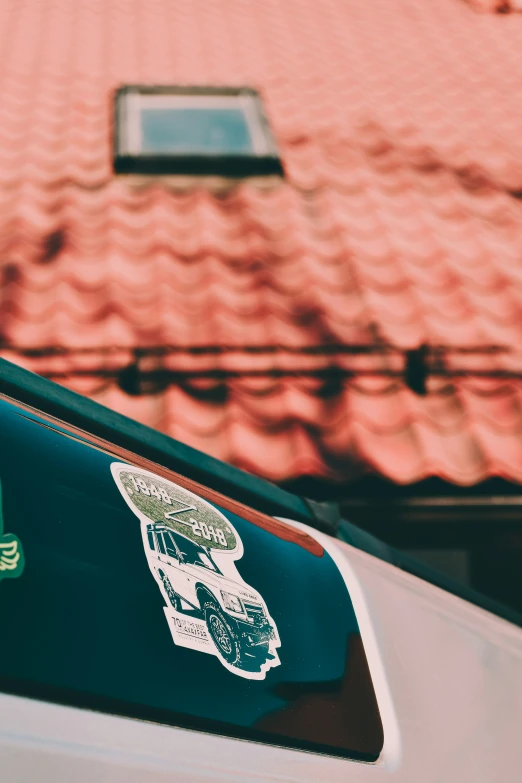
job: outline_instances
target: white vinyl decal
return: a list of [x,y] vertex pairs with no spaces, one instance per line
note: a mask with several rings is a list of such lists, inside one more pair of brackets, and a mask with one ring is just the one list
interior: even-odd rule
[[243,544],[237,532],[225,515],[210,503],[184,488],[149,471],[122,463],[111,463],[112,475],[125,501],[140,520],[143,543],[148,565],[165,601],[164,611],[175,645],[215,655],[230,672],[248,679],[264,679],[268,670],[281,664],[277,650],[281,645],[277,629],[261,594],[244,582],[234,563],[243,556]]

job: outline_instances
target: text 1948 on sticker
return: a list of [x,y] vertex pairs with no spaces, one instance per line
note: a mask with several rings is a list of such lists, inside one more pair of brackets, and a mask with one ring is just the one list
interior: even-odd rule
[[239,535],[225,515],[210,503],[182,487],[145,470],[122,463],[112,463],[111,472],[125,501],[140,520],[144,549],[150,570],[160,589],[166,604],[164,611],[175,644],[216,656],[227,669],[237,675],[250,679],[264,679],[268,670],[281,664],[277,651],[280,646],[278,630],[260,593],[244,582],[234,563],[243,556],[243,544]]

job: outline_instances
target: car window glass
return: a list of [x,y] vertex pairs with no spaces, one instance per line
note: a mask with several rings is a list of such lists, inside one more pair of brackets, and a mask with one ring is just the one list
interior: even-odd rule
[[[0,691],[234,737],[375,762],[383,746],[383,729],[361,633],[345,581],[328,550],[293,535],[277,535],[244,506],[237,513],[203,497],[193,483],[191,493],[176,478],[168,479],[147,468],[139,456],[121,455],[116,446],[96,447],[49,425],[50,419],[27,418],[18,406],[0,399],[0,476],[3,528],[0,535],[0,615],[2,622],[0,649]],[[157,521],[184,553],[186,568],[165,557],[165,542]],[[157,536],[160,559],[149,550],[149,531]],[[22,550],[24,567],[13,561]]]
[[155,549],[154,535],[152,531],[148,531],[147,535],[148,539],[149,548],[154,551]]

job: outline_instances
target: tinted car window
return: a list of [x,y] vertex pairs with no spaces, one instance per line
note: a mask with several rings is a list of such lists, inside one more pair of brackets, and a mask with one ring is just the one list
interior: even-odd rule
[[[290,536],[278,536],[269,528],[194,496],[166,480],[121,460],[113,447],[104,450],[68,434],[66,429],[0,400],[0,476],[3,511],[4,570],[0,582],[2,637],[0,644],[0,688],[7,691],[249,739],[368,760],[377,759],[383,744],[382,724],[355,613],[343,579],[327,551],[308,549]],[[190,569],[182,564],[166,566],[149,546],[149,525],[166,525],[165,536],[175,536],[188,564],[208,550],[217,568]],[[12,567],[17,540],[26,562]],[[159,659],[171,662],[168,668],[156,666]],[[172,515],[172,508],[192,510]]]

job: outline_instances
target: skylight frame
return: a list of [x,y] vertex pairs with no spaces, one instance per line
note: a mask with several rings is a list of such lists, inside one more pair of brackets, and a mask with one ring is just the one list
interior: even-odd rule
[[[114,101],[115,112],[114,123],[114,171],[118,174],[173,175],[177,174],[202,176],[211,175],[239,178],[251,176],[284,175],[276,144],[263,109],[261,98],[255,90],[247,87],[232,88],[224,87],[185,87],[128,85],[116,91]],[[247,153],[205,153],[151,152],[142,150],[140,114],[144,108],[180,108],[184,107],[195,108],[238,109],[242,111],[250,136],[253,149]]]

